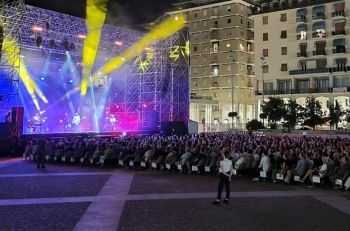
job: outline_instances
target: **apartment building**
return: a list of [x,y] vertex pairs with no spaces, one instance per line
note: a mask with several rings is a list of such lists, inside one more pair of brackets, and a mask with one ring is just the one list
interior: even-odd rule
[[255,49],[256,105],[256,118],[260,115],[261,103],[270,96],[296,99],[299,104],[305,105],[306,98],[312,96],[321,102],[323,110],[328,112],[327,105],[336,101],[345,109],[350,109],[350,66],[348,62],[350,58],[350,1],[346,0],[338,1],[299,0],[283,1],[275,1],[262,1],[260,13],[253,16],[254,22]]
[[[252,5],[244,1],[239,0],[225,1],[188,1],[184,3],[176,4],[177,10],[167,13],[172,14],[183,12],[187,14],[190,48],[190,87],[191,91],[190,112],[190,119],[198,122],[200,131],[220,131],[227,130],[231,125],[235,128],[241,128],[249,120],[253,119],[255,111],[254,90],[253,86],[254,80],[254,74],[253,70],[254,62],[254,43],[253,22],[250,17]],[[232,111],[237,113],[236,119],[232,122],[228,115]]]

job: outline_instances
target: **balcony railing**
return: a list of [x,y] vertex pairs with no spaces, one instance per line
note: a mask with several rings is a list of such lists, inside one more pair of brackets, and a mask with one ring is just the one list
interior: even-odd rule
[[346,67],[339,68],[337,67],[324,68],[308,69],[294,70],[290,70],[289,73],[291,75],[300,75],[307,74],[324,73],[343,72],[350,71],[350,66],[348,66]]
[[315,50],[317,51],[313,51],[313,56],[322,55],[326,55],[326,51],[324,50]]
[[333,48],[333,54],[340,53],[346,53],[346,49],[345,46],[339,46],[335,48]]
[[269,90],[259,91],[255,91],[255,95],[263,95],[261,94],[268,95],[272,95],[291,94],[301,94],[320,93],[331,93],[333,92],[333,88],[329,88],[327,87],[325,88],[305,88],[289,89],[285,89]]
[[296,22],[306,22],[306,16],[300,16],[296,18]]
[[320,13],[312,15],[312,20],[321,20],[319,19],[325,20],[325,14],[323,13]]
[[338,11],[332,12],[332,17],[340,17],[338,16],[342,17],[345,17],[345,11],[343,10]]
[[297,57],[308,57],[308,56],[307,52],[297,52]]
[[345,35],[346,34],[345,30],[340,30],[342,31],[332,31],[332,35]]
[[213,100],[213,97],[209,96],[195,96],[191,95],[190,98],[190,99],[197,100],[206,100],[210,101]]

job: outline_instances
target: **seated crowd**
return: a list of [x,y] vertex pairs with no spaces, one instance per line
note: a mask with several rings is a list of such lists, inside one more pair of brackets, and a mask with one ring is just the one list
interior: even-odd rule
[[[48,161],[103,165],[109,163],[131,167],[150,168],[160,171],[168,170],[192,173],[210,172],[216,173],[223,153],[229,151],[236,175],[243,175],[256,176],[255,180],[270,180],[275,183],[281,180],[289,184],[294,182],[316,184],[332,184],[335,188],[350,189],[350,139],[346,138],[296,137],[285,136],[281,137],[254,135],[246,133],[202,133],[204,134],[181,136],[155,136],[108,138],[100,138],[45,140],[45,159]],[[25,159],[35,158],[41,140],[37,141],[28,141],[23,155]]]

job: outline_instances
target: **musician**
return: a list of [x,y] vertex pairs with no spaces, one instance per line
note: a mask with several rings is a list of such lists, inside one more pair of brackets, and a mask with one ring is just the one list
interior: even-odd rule
[[79,113],[75,113],[74,118],[73,116],[72,124],[75,129],[79,129],[79,128],[81,121],[81,117]]
[[69,125],[69,121],[68,114],[69,113],[65,112],[62,122],[63,122],[63,127],[65,132],[68,131]]

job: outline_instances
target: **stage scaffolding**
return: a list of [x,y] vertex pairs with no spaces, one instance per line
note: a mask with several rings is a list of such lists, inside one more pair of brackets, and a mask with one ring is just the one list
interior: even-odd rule
[[[21,34],[23,22],[23,18],[25,10],[25,6],[22,0],[0,0],[0,70],[0,121],[4,118],[7,113],[11,111],[11,107],[17,106],[18,102],[19,67],[20,69],[19,62],[16,61],[20,54],[20,50],[10,49],[15,45],[21,43]],[[6,41],[6,43],[2,42]]]
[[[112,93],[107,101],[106,112],[118,114],[118,117],[131,121],[135,120],[139,122],[138,129],[143,130],[152,130],[160,128],[161,122],[180,121],[187,123],[189,115],[189,103],[188,56],[184,52],[188,35],[186,31],[181,31],[162,41],[158,41],[146,49],[144,53],[125,64],[126,70],[125,81],[120,81],[110,86]],[[48,51],[64,55],[68,50],[76,62],[81,62],[84,37],[87,33],[84,19],[27,5],[25,10],[23,3],[18,8],[24,10],[18,11],[13,8],[11,16],[5,16],[10,18],[20,12],[23,17],[22,22],[17,18],[16,27],[20,32],[17,39],[22,50],[28,50],[42,52],[43,58]],[[104,62],[95,66],[95,70],[113,57],[119,55],[144,35],[142,31],[110,25],[104,25],[99,48],[99,56],[103,56]],[[17,69],[12,67],[11,71],[17,79],[11,79],[18,82]],[[140,64],[146,60],[148,61],[147,65]],[[103,88],[103,83],[95,88]],[[178,54],[178,58],[173,58],[174,54]],[[109,77],[117,78],[111,74]],[[122,44],[116,44],[116,40]],[[104,83],[112,83],[107,81]]]

